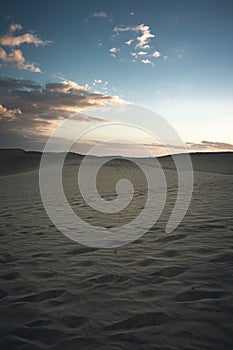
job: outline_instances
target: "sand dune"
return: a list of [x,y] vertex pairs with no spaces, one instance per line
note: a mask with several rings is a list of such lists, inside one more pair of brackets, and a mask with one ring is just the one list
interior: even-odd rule
[[[192,350],[231,350],[233,341],[233,229],[232,206],[233,176],[219,173],[231,174],[232,154],[203,154],[191,155],[196,169],[193,197],[188,213],[180,226],[172,234],[165,234],[164,228],[176,195],[176,179],[170,158],[162,158],[168,182],[167,206],[160,219],[146,235],[129,245],[115,249],[96,249],[80,245],[70,240],[57,230],[48,217],[41,202],[38,181],[38,169],[40,154],[20,151],[1,154],[1,175],[12,174],[0,177],[0,314],[0,348],[4,350],[94,350]],[[94,212],[86,209],[80,201],[75,185],[77,156],[70,155],[65,170],[65,192],[72,208],[90,222],[95,222]],[[128,220],[142,207],[145,187],[137,189],[134,207],[120,214]],[[107,179],[115,178],[117,173],[122,171],[121,162],[107,168]],[[110,188],[105,180],[100,187],[105,199],[111,199]],[[114,218],[107,214],[107,218],[97,217],[101,224],[115,225]],[[138,172],[130,171],[136,184],[141,184]]]
[[[0,176],[15,174],[34,170],[39,168],[42,152],[25,151],[20,149],[0,149]],[[193,166],[194,171],[233,175],[233,152],[219,152],[217,153],[196,153],[190,154]],[[166,156],[164,157],[160,157],[159,160],[161,164],[164,168],[171,169],[175,169],[175,165],[170,156]],[[66,164],[75,163],[75,162],[79,163],[83,156],[73,153],[68,153]],[[51,160],[59,157],[59,154],[52,153],[51,156]],[[175,158],[177,157],[181,158],[184,156],[182,155],[176,155]]]
[[[233,175],[233,152],[214,152],[212,153],[194,153],[190,154],[193,166],[194,171],[206,172],[211,173],[226,174]],[[165,167],[170,168],[174,168],[174,165],[171,160],[171,157],[164,157],[160,158],[161,160],[161,164]],[[182,158],[183,154],[174,156],[176,158]]]

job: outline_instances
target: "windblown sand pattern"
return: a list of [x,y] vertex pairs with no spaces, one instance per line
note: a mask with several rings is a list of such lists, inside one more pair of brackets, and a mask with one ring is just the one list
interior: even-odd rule
[[[38,181],[38,169],[40,154],[19,152],[1,155],[0,230],[1,249],[0,254],[0,348],[4,350],[35,350],[50,349],[61,350],[92,349],[107,350],[162,349],[171,350],[212,349],[231,350],[233,342],[233,196],[233,154],[192,155],[195,172],[195,183],[193,197],[189,210],[182,224],[171,234],[164,234],[166,222],[175,200],[177,191],[175,169],[169,157],[160,161],[165,169],[168,186],[168,197],[166,207],[160,219],[145,236],[131,244],[117,249],[95,249],[80,245],[70,240],[60,233],[49,220],[41,202]],[[124,220],[130,220],[144,205],[146,184],[136,168],[120,160],[106,165],[104,182],[99,179],[99,190],[107,201],[115,197],[112,184],[122,174],[129,174],[135,183],[135,198],[125,215]],[[78,157],[69,155],[64,170],[64,187],[69,201],[75,211],[94,224],[117,225],[120,219],[100,216],[94,218],[94,213],[82,203],[76,185]],[[106,185],[106,178],[110,179]]]

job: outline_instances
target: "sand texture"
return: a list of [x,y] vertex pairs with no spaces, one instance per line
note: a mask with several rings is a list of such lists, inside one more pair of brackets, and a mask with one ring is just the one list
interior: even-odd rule
[[[233,338],[233,198],[232,154],[193,155],[195,172],[195,183],[193,197],[189,210],[182,224],[172,234],[166,234],[164,230],[168,216],[176,197],[176,174],[169,159],[163,160],[168,184],[168,196],[166,208],[160,219],[148,233],[138,240],[126,246],[115,249],[96,249],[81,245],[70,240],[57,230],[48,218],[41,201],[38,182],[38,169],[40,154],[27,154],[19,153],[1,155],[0,200],[0,239],[1,243],[0,262],[0,349],[7,350],[80,350],[84,349],[115,350],[220,350],[232,350]],[[77,158],[70,156],[64,170],[64,186],[68,199],[74,210],[87,220],[96,224],[117,225],[119,218],[96,216],[83,205],[76,187]],[[120,162],[107,165],[106,170],[109,183],[99,181],[99,189],[108,200],[112,198],[111,186],[117,176],[126,170],[135,181],[137,197],[132,208],[127,211],[123,220],[130,220],[143,205],[145,198],[145,185],[138,171]]]

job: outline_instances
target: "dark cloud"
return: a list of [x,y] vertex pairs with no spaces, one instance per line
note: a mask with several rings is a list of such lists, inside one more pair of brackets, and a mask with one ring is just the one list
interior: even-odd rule
[[[106,141],[101,147],[101,152],[105,155],[115,154],[133,156],[138,156],[147,157],[149,149],[154,156],[159,156],[169,154],[174,154],[188,152],[204,152],[229,151],[233,150],[233,144],[218,142],[203,141],[200,143],[191,143],[189,142],[183,145],[185,146],[180,145],[156,143],[147,143],[141,144],[126,142],[119,141],[119,142]],[[85,154],[89,152],[92,154],[98,155],[98,148],[95,152],[95,147],[100,144],[100,140],[96,139],[97,140],[91,139],[93,140],[84,140],[80,143],[76,143],[73,150],[79,153]],[[145,146],[144,150],[142,146]]]
[[223,150],[233,151],[233,144],[221,142],[205,141],[205,140],[200,143],[190,143],[192,142],[187,143],[188,149],[193,150],[197,150],[216,151],[225,151]]
[[[42,85],[32,80],[5,78],[0,76],[0,147],[20,147],[28,149],[42,149],[52,131],[58,124],[58,122],[74,115],[77,123],[96,123],[106,122],[106,119],[101,119],[90,116],[82,111],[97,107],[105,106],[107,102],[118,103],[119,99],[114,96],[107,96],[101,93],[94,93],[72,81],[50,82],[45,85]],[[186,143],[187,148],[190,152],[197,151],[233,151],[233,144],[205,140],[199,143],[194,143],[190,142]],[[179,153],[183,153],[183,148],[173,145],[169,145],[165,146],[157,143],[144,144],[159,155],[167,146]],[[121,148],[130,149],[133,145],[123,144],[110,145],[120,150]],[[92,146],[84,142],[86,149]],[[94,140],[91,145],[95,144]]]
[[42,88],[41,87],[41,85],[31,80],[28,80],[20,78],[15,79],[13,78],[1,77],[0,75],[0,96],[2,96],[3,92],[6,90],[11,90],[9,91],[16,89],[34,89],[34,90]]
[[92,117],[80,112],[83,110],[103,105],[109,102],[117,102],[117,98],[112,96],[107,96],[100,93],[93,93],[76,83],[71,81],[51,82],[43,86],[31,80],[15,79],[0,77],[0,117],[1,139],[1,147],[4,147],[4,140],[8,140],[7,143],[11,138],[12,147],[16,147],[15,140],[25,141],[26,138],[37,135],[38,137],[42,137],[52,131],[59,121],[67,118],[75,113],[75,119],[79,122],[102,122],[106,120]]

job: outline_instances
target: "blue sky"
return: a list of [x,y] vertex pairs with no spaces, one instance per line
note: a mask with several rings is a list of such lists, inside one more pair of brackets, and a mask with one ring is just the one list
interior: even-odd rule
[[[224,0],[170,1],[164,0],[126,1],[122,2],[110,1],[56,1],[40,2],[24,1],[8,1],[1,5],[0,26],[0,37],[9,36],[9,25],[19,24],[23,27],[11,31],[13,37],[29,33],[42,40],[42,44],[28,43],[12,46],[0,45],[4,51],[0,51],[1,65],[1,77],[15,79],[29,79],[42,85],[54,82],[71,81],[89,89],[93,92],[97,91],[103,94],[116,95],[125,100],[151,109],[159,113],[173,125],[185,141],[199,144],[204,140],[215,143],[228,143],[230,151],[233,143],[232,137],[233,93],[233,20],[233,2]],[[10,103],[10,97],[3,94],[0,98],[3,114],[6,110],[15,110],[20,107]],[[20,50],[25,58],[24,64],[18,56],[16,61],[12,61],[11,50]],[[16,124],[20,134],[22,125]],[[2,129],[8,130],[5,125],[3,121]],[[12,145],[18,144],[12,138]]]

